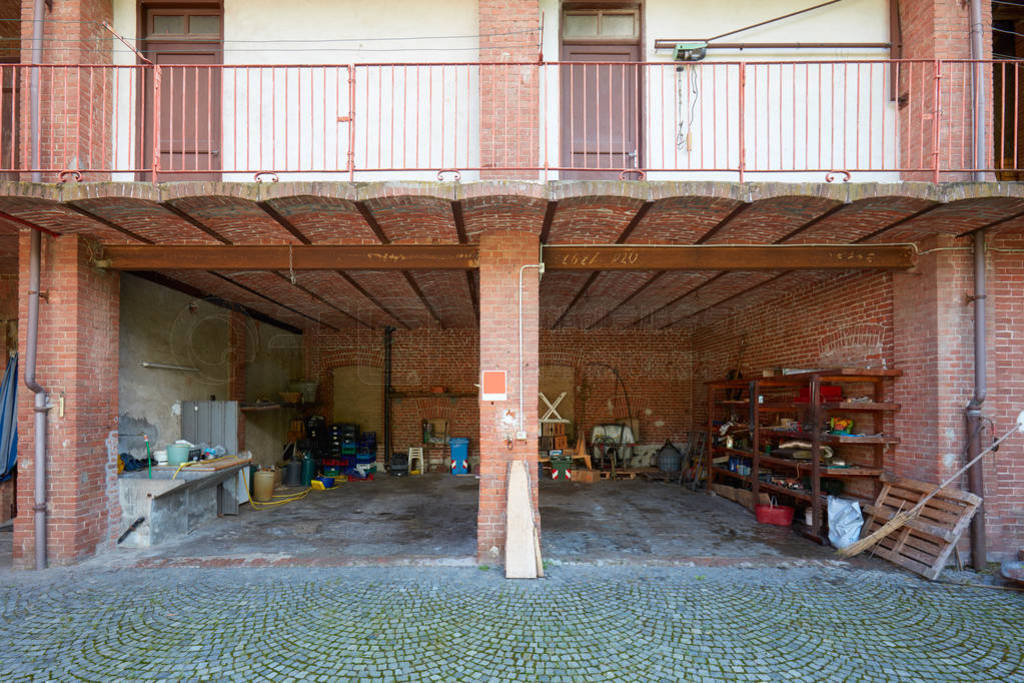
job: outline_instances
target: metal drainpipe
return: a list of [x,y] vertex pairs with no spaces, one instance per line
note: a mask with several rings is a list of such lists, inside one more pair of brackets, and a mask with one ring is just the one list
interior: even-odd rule
[[28,315],[25,384],[35,394],[34,403],[34,508],[34,525],[35,567],[38,571],[47,567],[46,531],[47,491],[46,462],[47,394],[45,390],[36,380],[36,367],[39,309],[41,234],[37,231],[32,231],[31,238]]
[[[987,395],[986,369],[987,361],[985,309],[986,301],[985,234],[983,229],[974,233],[974,278],[975,282],[974,305],[974,394],[966,409],[966,422],[968,446],[968,462],[981,452],[982,407]],[[973,140],[974,165],[976,169],[986,166],[987,150],[986,124],[987,108],[983,65],[976,61],[973,64],[972,91],[974,106],[975,134]],[[985,510],[983,502],[971,523],[972,566],[978,570],[984,569],[987,561],[987,545],[985,529]],[[970,54],[972,61],[984,58],[984,30],[981,0],[971,0],[969,10],[970,32]],[[983,462],[979,462],[968,471],[968,487],[974,493],[984,498]],[[985,182],[985,173],[980,170],[973,172],[973,179],[977,182]]]
[[[46,443],[48,400],[46,390],[36,382],[36,365],[38,334],[40,284],[41,234],[36,229],[31,232],[28,315],[25,384],[34,394],[34,528],[35,567],[38,571],[47,567],[47,541],[46,536],[47,508]],[[39,146],[40,134],[40,118],[39,67],[34,67],[30,79],[30,153],[33,182],[41,182]],[[44,0],[36,0],[33,13],[31,60],[34,65],[42,62],[43,25],[45,8]]]
[[[986,124],[987,106],[984,65],[978,61],[973,61],[972,91],[974,106],[974,113],[975,133],[973,141],[973,152],[975,169],[981,169],[986,166],[988,145]],[[984,30],[982,8],[982,0],[970,0],[969,18],[970,22],[970,58],[974,60],[982,60],[985,54],[984,45]],[[982,182],[986,180],[984,171],[976,170],[973,174],[975,182]]]
[[[986,367],[987,363],[985,306],[986,302],[985,233],[980,230],[974,233],[974,274],[975,282],[974,305],[974,394],[966,409],[966,420],[968,444],[968,462],[982,451],[981,427],[982,407],[987,395]],[[983,502],[971,523],[972,564],[975,569],[984,569],[987,561],[987,547],[985,527],[985,508]],[[983,460],[968,469],[968,487],[974,493],[984,498]]]

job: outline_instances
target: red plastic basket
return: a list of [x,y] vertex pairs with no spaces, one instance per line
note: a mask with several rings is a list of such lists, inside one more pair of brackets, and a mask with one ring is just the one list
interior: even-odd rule
[[781,526],[791,526],[793,519],[795,510],[792,506],[778,505],[773,503],[769,505],[755,505],[755,514],[756,518],[759,523],[776,525]]

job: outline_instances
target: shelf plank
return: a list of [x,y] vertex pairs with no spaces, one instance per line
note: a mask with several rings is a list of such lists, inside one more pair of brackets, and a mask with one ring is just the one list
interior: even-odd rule
[[837,410],[857,412],[898,412],[902,408],[900,403],[858,402],[842,401],[843,402],[825,403],[822,404],[822,408],[830,411]]
[[759,482],[759,488],[775,492],[784,495],[788,495],[803,501],[809,502],[812,500],[812,496],[810,492],[807,492],[791,489],[768,482],[763,482]]
[[[850,445],[887,445],[900,443],[898,438],[884,435],[880,436],[845,436],[829,434],[821,434],[821,443],[829,445],[845,444]],[[813,434],[805,432],[788,432],[778,431],[762,428],[760,432],[762,436],[768,436],[777,438],[809,441],[813,441]]]
[[752,481],[750,476],[742,475],[722,467],[717,466],[713,466],[712,470],[719,474],[750,483]]
[[[848,476],[859,477],[878,477],[884,471],[880,468],[873,468],[857,466],[845,467],[828,467],[822,466],[820,470],[821,476],[836,477]],[[803,461],[786,458],[781,458],[765,455],[760,455],[760,463],[793,468],[799,472],[812,470],[812,465],[810,461]]]

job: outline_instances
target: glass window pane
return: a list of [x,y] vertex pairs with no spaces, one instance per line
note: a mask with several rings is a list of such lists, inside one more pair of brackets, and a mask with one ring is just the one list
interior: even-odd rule
[[636,35],[635,19],[636,15],[633,13],[624,13],[618,14],[606,13],[601,16],[601,36],[606,37],[614,37],[629,38]]
[[567,38],[593,37],[597,35],[598,31],[598,18],[596,13],[586,14],[577,14],[567,13],[564,17],[564,24],[563,35]]
[[220,17],[213,15],[194,15],[189,18],[189,34],[204,34],[219,35],[220,31]]
[[185,17],[182,15],[155,15],[153,18],[153,34],[175,34],[180,35],[185,33]]

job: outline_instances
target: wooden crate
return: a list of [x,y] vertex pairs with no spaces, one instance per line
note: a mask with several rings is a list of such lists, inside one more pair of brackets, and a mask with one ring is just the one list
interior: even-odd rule
[[[932,580],[938,577],[962,534],[968,527],[982,500],[975,494],[947,487],[932,498],[915,518],[884,538],[873,548],[872,553]],[[897,477],[881,475],[883,485],[874,505],[864,505],[866,517],[861,536],[866,536],[881,527],[899,511],[908,511],[935,488],[934,484]]]
[[571,475],[571,480],[580,483],[596,483],[600,478],[600,472],[596,470],[580,469],[573,469]]

